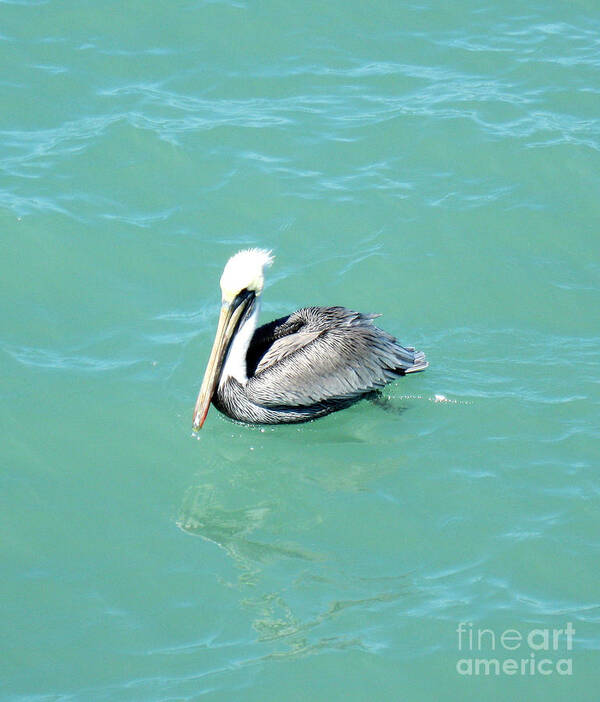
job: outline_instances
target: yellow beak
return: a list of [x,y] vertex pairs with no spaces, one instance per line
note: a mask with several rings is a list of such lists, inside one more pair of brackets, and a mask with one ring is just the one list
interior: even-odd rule
[[197,432],[202,428],[219,381],[222,369],[230,343],[237,329],[239,321],[247,305],[248,296],[242,297],[238,296],[232,303],[223,303],[220,314],[215,338],[195,407],[193,418],[193,430]]

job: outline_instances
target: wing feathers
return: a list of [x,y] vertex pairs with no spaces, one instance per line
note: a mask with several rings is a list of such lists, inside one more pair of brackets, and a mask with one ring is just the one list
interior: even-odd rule
[[269,367],[279,362],[286,356],[307,345],[317,337],[321,332],[315,331],[310,332],[299,332],[285,336],[276,340],[267,351],[260,361],[256,369],[256,374],[260,373]]
[[[313,307],[300,310],[289,317],[276,331],[278,336],[258,364],[255,374],[249,378],[246,388],[247,399],[264,406],[306,406],[332,401],[349,400],[384,386],[398,375],[425,369],[427,365],[424,354],[403,347],[390,335],[373,325],[372,319],[380,315],[365,315],[340,307]],[[293,331],[285,335],[286,327]]]

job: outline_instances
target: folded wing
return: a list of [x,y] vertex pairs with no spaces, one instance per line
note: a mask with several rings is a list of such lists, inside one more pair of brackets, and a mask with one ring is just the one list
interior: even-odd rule
[[246,388],[247,397],[253,402],[267,407],[304,406],[354,399],[384,386],[399,375],[426,369],[427,365],[424,354],[400,345],[395,338],[374,326],[372,320],[379,315],[366,315],[341,307],[313,307],[300,310],[289,317],[275,330],[275,338],[258,363],[254,374],[249,378]]

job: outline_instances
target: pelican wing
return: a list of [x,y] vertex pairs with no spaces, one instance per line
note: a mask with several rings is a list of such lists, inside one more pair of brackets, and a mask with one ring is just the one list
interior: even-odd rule
[[280,338],[273,343],[259,362],[255,372],[257,374],[280,362],[287,356],[305,347],[318,337],[321,332],[317,331],[309,331],[307,332],[296,332]]
[[385,385],[399,375],[424,369],[427,365],[423,354],[403,347],[390,335],[373,325],[372,320],[376,315],[366,315],[339,307],[328,308],[314,307],[300,310],[292,315],[277,330],[278,339],[271,345],[257,366],[257,370],[246,385],[246,396],[254,403],[268,407],[307,406],[334,401],[351,400]]

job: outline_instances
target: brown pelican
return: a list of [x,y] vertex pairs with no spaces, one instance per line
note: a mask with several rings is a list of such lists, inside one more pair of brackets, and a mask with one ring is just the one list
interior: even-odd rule
[[274,261],[269,250],[250,249],[238,252],[227,262],[220,280],[222,304],[216,335],[194,411],[193,428],[197,432],[204,423],[211,401],[218,410],[234,420],[256,424],[275,424],[307,421],[344,408],[373,393],[399,376],[426,369],[428,365],[423,352],[401,346],[395,338],[373,325],[372,320],[381,315],[360,313],[341,307],[307,307],[257,328],[260,297],[264,284],[263,269]]

